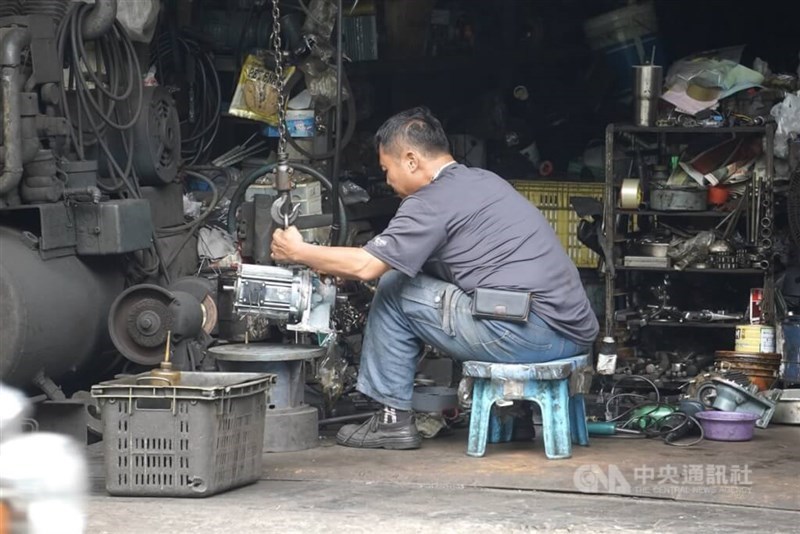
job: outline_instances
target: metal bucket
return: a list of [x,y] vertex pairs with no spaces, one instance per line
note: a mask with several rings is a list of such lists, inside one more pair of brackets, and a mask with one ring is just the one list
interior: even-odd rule
[[770,389],[778,378],[781,361],[781,355],[776,353],[748,353],[732,351],[716,351],[715,356],[715,367],[721,371],[737,371],[743,373],[761,390]]

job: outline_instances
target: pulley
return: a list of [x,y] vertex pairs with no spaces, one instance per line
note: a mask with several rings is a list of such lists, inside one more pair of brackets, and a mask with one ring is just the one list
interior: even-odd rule
[[172,343],[176,346],[211,332],[215,325],[217,318],[216,307],[210,294],[211,290],[207,281],[201,279],[191,278],[178,280],[168,289],[155,285],[143,284],[130,287],[116,298],[111,308],[108,321],[109,331],[112,341],[121,354],[131,361],[143,365],[156,365],[162,360],[169,331]]

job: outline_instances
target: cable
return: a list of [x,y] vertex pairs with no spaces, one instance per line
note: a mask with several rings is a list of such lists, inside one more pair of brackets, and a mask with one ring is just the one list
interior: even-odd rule
[[[59,26],[57,34],[57,49],[59,57],[69,72],[66,84],[60,84],[61,98],[61,107],[70,127],[68,133],[79,160],[95,159],[87,150],[95,146],[107,162],[110,183],[98,181],[98,187],[106,193],[126,194],[136,198],[140,195],[133,167],[133,141],[131,128],[138,121],[143,105],[143,92],[141,71],[135,50],[124,29],[118,21],[114,22],[109,32],[95,40],[93,54],[88,53],[82,34],[84,22],[93,6],[78,3],[66,15]],[[109,138],[113,135],[120,135],[122,155],[115,153],[109,145]],[[67,89],[72,89],[77,99],[73,99],[74,112],[67,94]]]
[[162,237],[174,236],[182,233],[186,231],[194,230],[202,225],[216,207],[220,199],[220,195],[216,186],[209,178],[199,172],[187,169],[182,170],[187,175],[200,180],[206,183],[212,191],[212,199],[205,211],[194,220],[189,222],[174,226],[161,228],[157,230],[157,234]]
[[[187,115],[179,118],[182,130],[181,147],[181,154],[185,164],[190,166],[207,162],[210,155],[209,152],[218,134],[222,105],[221,85],[211,53],[203,49],[199,42],[186,36],[176,36],[170,32],[162,32],[153,48],[150,65],[156,67],[156,77],[161,85],[185,88],[187,92]],[[185,78],[183,73],[189,73]]]
[[[666,444],[678,447],[689,447],[701,442],[704,438],[704,432],[702,426],[697,419],[690,415],[683,412],[675,412],[659,420],[660,427],[656,436],[661,438]],[[673,433],[686,426],[693,424],[700,430],[700,436],[695,440],[687,443],[683,443],[675,441],[670,437]],[[674,417],[684,418],[676,427],[663,428],[665,421]]]

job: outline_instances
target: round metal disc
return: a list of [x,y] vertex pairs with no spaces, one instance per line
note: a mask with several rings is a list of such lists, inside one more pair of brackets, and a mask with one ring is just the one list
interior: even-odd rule
[[211,295],[206,295],[206,297],[202,300],[201,305],[203,312],[203,324],[202,328],[209,336],[216,326],[218,322],[218,310],[216,304]]
[[323,347],[304,345],[290,345],[274,343],[250,343],[248,344],[229,344],[217,346],[208,349],[217,359],[227,361],[270,362],[305,360],[321,357],[327,352],[327,348]]

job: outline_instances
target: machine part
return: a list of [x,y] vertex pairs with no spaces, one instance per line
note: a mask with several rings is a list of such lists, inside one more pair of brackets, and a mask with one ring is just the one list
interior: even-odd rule
[[667,188],[663,189],[653,189],[650,193],[650,206],[653,210],[660,211],[702,211],[706,209],[707,205],[707,192],[703,189],[688,189]]
[[623,265],[627,267],[645,267],[668,268],[670,265],[670,258],[666,257],[640,256],[625,256],[623,259]]
[[789,424],[800,425],[800,389],[785,389],[778,402],[771,422],[782,424]]
[[153,228],[149,201],[141,199],[127,199],[123,200],[113,200],[100,203],[78,203],[73,208],[77,232],[77,252],[81,255],[115,255],[150,248],[152,241]]
[[712,405],[714,409],[730,412],[747,413],[757,416],[756,426],[760,428],[766,428],[769,424],[782,393],[782,390],[772,390],[760,393],[755,385],[744,387],[736,383],[720,378],[711,378],[712,383],[716,386],[716,397]]
[[329,278],[320,278],[307,269],[290,269],[271,266],[240,264],[234,288],[234,308],[238,313],[262,316],[272,320],[288,322],[287,328],[294,331],[318,333],[332,333],[331,320],[331,311],[335,302],[336,288]]
[[150,185],[157,186],[171,183],[176,179],[181,156],[181,136],[180,123],[175,103],[166,87],[143,87],[142,101],[142,111],[132,129],[134,145],[136,149],[133,155],[134,165],[141,185]]
[[44,15],[50,17],[56,25],[61,21],[69,8],[70,0],[22,0],[21,5],[23,15]]
[[87,16],[82,25],[83,29],[82,34],[83,38],[87,40],[92,40],[102,36],[110,30],[116,18],[117,10],[117,0],[96,0],[92,9]]
[[286,228],[295,222],[299,214],[300,204],[292,204],[290,194],[280,196],[271,203],[270,213],[274,222],[284,228]]
[[686,321],[710,322],[719,321],[734,321],[743,319],[743,313],[734,313],[721,311],[703,310],[698,311],[689,311],[683,312],[682,319]]
[[[228,212],[227,224],[229,232],[233,235],[238,235],[237,226],[237,212],[244,200],[247,189],[258,179],[267,173],[272,171],[277,167],[278,163],[272,163],[255,169],[241,179],[237,188],[231,197]],[[330,191],[332,190],[332,185],[330,181],[314,167],[304,164],[292,161],[291,165],[293,169],[301,171],[309,175],[318,180]],[[347,234],[347,217],[344,204],[340,199],[338,208],[340,212],[339,216],[342,223],[342,230],[334,244],[340,246],[346,244]]]
[[23,171],[22,144],[22,131],[20,103],[20,72],[21,56],[23,49],[29,45],[31,40],[30,32],[24,28],[5,28],[0,30],[0,94],[2,95],[3,141],[5,152],[4,170],[0,178],[0,196],[6,195],[17,187],[22,177]]
[[210,282],[200,279],[206,282],[206,294],[200,298],[199,283],[178,281],[167,289],[155,285],[143,284],[130,287],[117,297],[112,306],[108,316],[108,326],[112,341],[118,350],[129,360],[142,365],[156,366],[163,360],[167,335],[171,336],[174,355],[172,359],[177,369],[186,370],[190,362],[189,348],[187,343],[204,335],[206,330],[214,326],[209,324],[214,314],[209,314],[204,307],[205,298],[211,291]]
[[264,452],[285,452],[309,449],[318,445],[318,416],[316,408],[307,405],[304,401],[305,371],[305,361],[325,355],[327,349],[323,347],[261,343],[219,345],[208,350],[215,357],[220,368],[225,371],[270,373],[277,376],[270,395],[270,402],[267,407],[264,440]]
[[43,261],[33,242],[25,239],[25,232],[0,225],[0,337],[0,379],[12,385],[25,386],[40,372],[55,379],[86,362],[90,357],[102,354],[109,345],[106,327],[106,318],[114,298],[124,288],[124,276],[115,263],[104,259],[80,260],[72,254]]
[[648,241],[646,242],[637,242],[637,248],[642,256],[660,258],[666,258],[670,244],[667,242],[656,242]]

